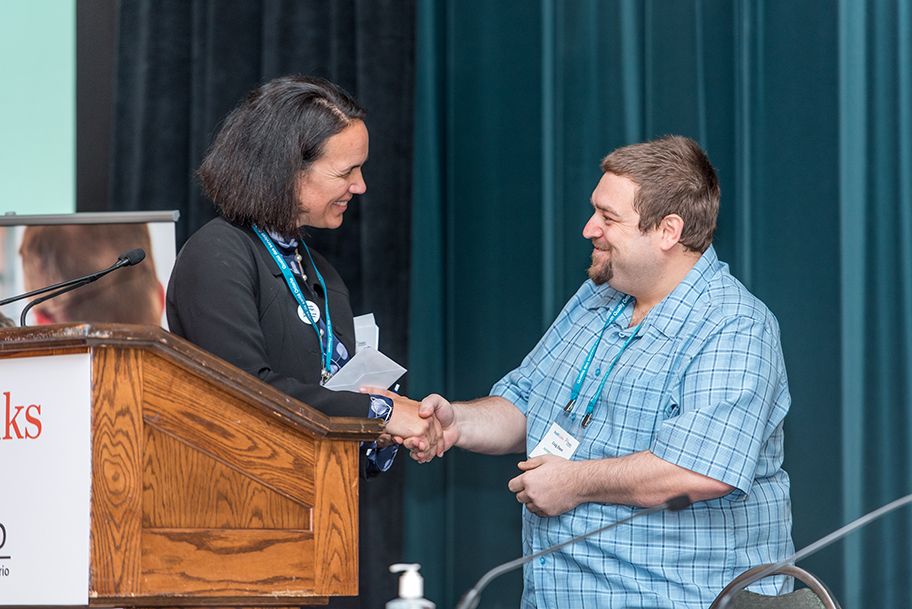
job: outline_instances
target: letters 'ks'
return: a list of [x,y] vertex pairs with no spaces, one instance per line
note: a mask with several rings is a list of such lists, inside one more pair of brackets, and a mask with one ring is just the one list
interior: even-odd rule
[[3,423],[4,421],[3,433],[0,440],[28,440],[37,439],[43,431],[41,419],[41,405],[35,404],[25,405],[13,405],[10,391],[3,392],[5,405]]

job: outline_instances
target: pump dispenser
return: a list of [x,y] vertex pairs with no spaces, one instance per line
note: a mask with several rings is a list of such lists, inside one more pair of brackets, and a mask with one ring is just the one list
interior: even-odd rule
[[389,568],[391,573],[403,572],[399,580],[399,597],[390,601],[386,605],[386,609],[435,609],[435,604],[423,597],[424,590],[423,579],[419,572],[420,563],[404,564],[392,564]]

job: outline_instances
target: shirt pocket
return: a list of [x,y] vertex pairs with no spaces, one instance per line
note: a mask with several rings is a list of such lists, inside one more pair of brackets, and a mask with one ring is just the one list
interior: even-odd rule
[[677,401],[669,390],[668,357],[659,349],[642,350],[613,372],[614,379],[608,379],[603,396],[594,413],[594,419],[602,419],[598,432],[600,448],[605,453],[591,458],[621,456],[650,449],[659,428],[665,420],[679,413]]

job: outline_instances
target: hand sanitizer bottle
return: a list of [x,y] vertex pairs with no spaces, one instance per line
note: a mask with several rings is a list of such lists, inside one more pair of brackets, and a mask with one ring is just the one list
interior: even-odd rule
[[391,573],[403,572],[399,580],[399,597],[390,601],[386,605],[386,609],[435,609],[435,604],[423,597],[423,579],[419,572],[420,564],[395,564],[388,567]]

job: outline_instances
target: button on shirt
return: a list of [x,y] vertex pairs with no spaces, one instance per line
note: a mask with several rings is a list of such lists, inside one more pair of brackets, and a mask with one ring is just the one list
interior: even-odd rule
[[[649,312],[635,337],[610,374],[573,459],[586,460],[618,457],[647,450],[664,460],[731,485],[737,489],[727,496],[697,503],[683,511],[646,516],[526,565],[523,607],[705,608],[731,579],[752,566],[776,561],[792,553],[789,478],[783,469],[783,422],[790,402],[777,322],[768,309],[731,275],[711,246],[675,290]],[[611,311],[626,296],[607,285],[598,286],[587,280],[569,302],[524,362],[495,385],[491,393],[513,402],[527,416],[527,451],[532,452],[568,399],[577,373]],[[540,518],[523,508],[523,544],[528,554],[629,516],[638,508],[622,505],[585,503],[559,516]],[[632,302],[605,333],[575,408],[582,410],[599,386],[594,370],[612,360],[631,333]],[[771,595],[791,587],[791,580],[770,577],[751,589]]]

